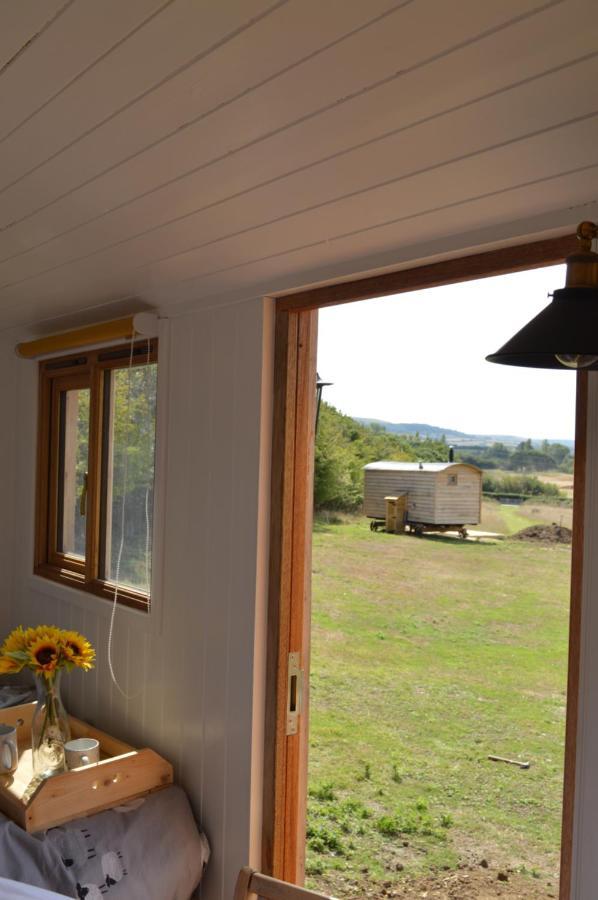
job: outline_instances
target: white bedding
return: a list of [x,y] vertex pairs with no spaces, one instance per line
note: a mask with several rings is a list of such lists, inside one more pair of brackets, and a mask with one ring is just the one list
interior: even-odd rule
[[44,889],[0,877],[0,900],[65,900],[65,895],[48,891]]
[[105,811],[35,835],[29,834],[0,814],[0,877],[9,884],[11,879],[18,883],[21,893],[0,894],[0,898],[45,897],[45,893],[23,893],[38,888],[56,892],[55,896],[87,900],[99,900],[109,893],[110,900],[189,900],[200,880],[210,853],[207,839],[198,831],[185,793],[178,786],[170,786],[128,806]]

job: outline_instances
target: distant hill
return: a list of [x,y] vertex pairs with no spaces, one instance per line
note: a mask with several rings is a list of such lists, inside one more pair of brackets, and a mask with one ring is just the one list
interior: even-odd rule
[[[485,447],[497,442],[514,447],[526,439],[520,436],[495,434],[485,435],[468,434],[456,430],[422,423],[394,423],[374,418],[352,417],[362,425],[379,426],[390,433],[405,435],[413,435],[418,434],[422,438],[428,438],[440,441],[444,435],[448,444],[452,444],[456,447]],[[573,450],[574,446],[574,441],[570,439],[551,439],[550,442],[563,444]],[[543,441],[534,439],[531,443],[535,446],[540,446]]]

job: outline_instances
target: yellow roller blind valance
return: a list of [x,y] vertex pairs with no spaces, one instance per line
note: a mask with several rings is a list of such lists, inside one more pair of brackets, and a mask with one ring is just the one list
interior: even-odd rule
[[96,324],[17,344],[15,349],[18,356],[29,359],[76,349],[87,346],[119,340],[129,340],[136,335],[154,337],[157,333],[157,327],[158,317],[151,313],[141,313],[118,319]]

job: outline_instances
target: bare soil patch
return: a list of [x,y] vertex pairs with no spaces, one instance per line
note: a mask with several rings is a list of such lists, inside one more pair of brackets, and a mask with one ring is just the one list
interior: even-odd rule
[[[537,879],[505,869],[495,869],[479,865],[477,866],[464,866],[456,871],[440,873],[399,883],[390,881],[378,884],[354,881],[352,885],[344,884],[342,890],[342,896],[351,900],[397,898],[403,900],[494,900],[499,897],[505,900],[545,900],[558,897],[558,883],[544,879]],[[329,884],[319,889],[338,891],[339,885]]]
[[562,525],[551,524],[553,525],[535,525],[525,528],[511,536],[511,540],[518,540],[536,542],[567,544],[571,544],[572,538],[572,530]]

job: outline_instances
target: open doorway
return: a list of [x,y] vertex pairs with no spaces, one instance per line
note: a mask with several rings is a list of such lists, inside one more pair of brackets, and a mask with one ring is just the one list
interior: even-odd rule
[[[574,374],[501,368],[485,364],[482,358],[546,305],[546,292],[563,280],[563,271],[552,268],[322,310],[319,320],[318,371],[328,385],[320,408],[315,465],[315,515],[313,553],[307,849],[307,882],[339,897],[552,897],[558,894],[565,728],[576,387]],[[401,524],[385,519],[384,494],[404,499]]]
[[[559,262],[575,248],[574,238],[565,237],[444,262],[306,292],[277,301],[272,499],[267,721],[264,798],[263,869],[291,881],[302,881],[305,856],[305,799],[307,795],[307,690],[297,691],[303,673],[309,671],[309,650],[311,517],[313,492],[312,468],[316,398],[316,353],[317,309],[331,305],[413,290]],[[585,432],[585,400],[588,378],[578,375],[575,501],[568,702],[560,899],[569,898],[575,770],[576,704],[579,681],[579,637],[581,600]],[[294,700],[298,700],[292,718],[293,728],[289,728],[288,712]],[[480,296],[480,314],[485,307]]]

